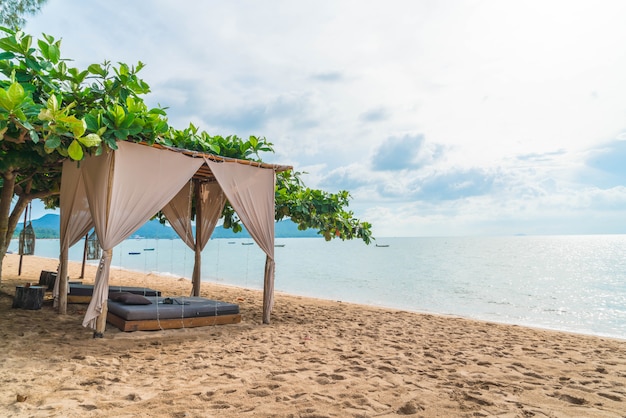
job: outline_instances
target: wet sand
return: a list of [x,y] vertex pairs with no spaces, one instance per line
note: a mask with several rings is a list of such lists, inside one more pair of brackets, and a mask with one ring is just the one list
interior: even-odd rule
[[[470,320],[456,317],[423,314],[300,297],[277,293],[271,325],[261,325],[262,295],[260,291],[203,283],[202,296],[239,304],[243,319],[240,324],[162,331],[122,332],[108,323],[104,339],[92,339],[92,331],[81,326],[86,305],[69,305],[68,315],[58,315],[48,300],[40,310],[11,309],[15,286],[38,282],[41,270],[56,270],[57,260],[24,256],[22,275],[17,277],[19,255],[6,255],[0,294],[0,416],[12,417],[331,417],[610,417],[626,417],[626,341]],[[164,296],[185,296],[191,292],[190,280],[113,269],[110,284],[148,287],[160,290]],[[80,264],[71,264],[69,274],[73,281],[80,275]],[[88,265],[84,283],[92,282],[96,268]]]

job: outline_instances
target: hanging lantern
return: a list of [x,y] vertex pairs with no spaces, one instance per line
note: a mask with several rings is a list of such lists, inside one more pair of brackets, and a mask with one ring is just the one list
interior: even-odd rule
[[100,259],[101,255],[101,248],[95,232],[94,230],[87,238],[86,253],[86,259],[91,260],[96,260]]
[[35,232],[30,221],[23,229],[20,233],[19,238],[19,255],[33,255],[35,250]]

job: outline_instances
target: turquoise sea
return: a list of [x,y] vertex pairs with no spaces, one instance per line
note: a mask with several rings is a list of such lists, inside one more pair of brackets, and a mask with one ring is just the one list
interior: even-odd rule
[[[469,318],[545,328],[626,339],[626,235],[588,235],[580,236],[450,237],[424,238],[378,238],[377,243],[388,247],[367,246],[361,242],[326,241],[316,238],[277,239],[276,258],[276,291],[293,294],[422,312],[456,315]],[[263,284],[264,253],[248,239],[215,239],[210,241],[203,253],[203,281],[261,289]],[[175,277],[191,277],[194,254],[179,240],[129,239],[114,249],[113,268],[157,272]],[[58,240],[37,240],[36,256],[58,258]],[[83,242],[79,243],[70,249],[70,260],[82,261]],[[15,241],[9,249],[16,251],[18,245]]]

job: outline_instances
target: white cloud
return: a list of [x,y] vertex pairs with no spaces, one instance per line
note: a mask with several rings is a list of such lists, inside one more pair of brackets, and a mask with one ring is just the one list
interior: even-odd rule
[[213,134],[262,135],[275,144],[277,154],[268,158],[312,173],[304,178],[309,186],[351,190],[357,215],[372,221],[379,235],[438,235],[467,233],[564,232],[579,230],[582,224],[591,231],[609,231],[607,222],[622,205],[624,173],[606,166],[614,163],[602,150],[622,150],[611,141],[624,136],[626,108],[626,56],[622,53],[626,32],[622,19],[626,11],[626,3],[615,1],[473,1],[419,2],[392,0],[387,2],[331,1],[302,2],[280,1],[264,4],[247,0],[194,2],[189,0],[140,2],[49,0],[39,15],[31,18],[25,30],[38,36],[41,31],[63,38],[62,52],[80,66],[104,60],[147,63],[143,76],[152,87],[151,104],[169,106],[170,123],[183,129],[190,121]]

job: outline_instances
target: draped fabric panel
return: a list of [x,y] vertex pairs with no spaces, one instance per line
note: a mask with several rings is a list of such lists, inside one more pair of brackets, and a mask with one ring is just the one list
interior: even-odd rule
[[235,163],[218,163],[205,158],[207,164],[216,178],[231,205],[254,240],[267,255],[264,281],[263,322],[269,324],[269,315],[273,306],[273,296],[275,269],[274,248],[275,185],[275,170]]
[[162,210],[163,213],[172,227],[186,244],[189,248],[193,249],[197,246],[203,251],[210,238],[217,222],[221,215],[226,200],[227,199],[218,183],[201,183],[199,187],[198,193],[200,197],[199,201],[202,207],[197,213],[201,213],[201,218],[196,217],[196,227],[200,227],[200,243],[196,244],[191,221],[191,200],[193,197],[191,181],[190,184],[184,186],[179,192]]
[[189,248],[194,249],[195,245],[195,241],[192,228],[191,219],[191,214],[193,190],[193,181],[188,181],[167,205],[161,209],[163,213],[172,227]]
[[[60,195],[60,246],[59,269],[53,290],[54,302],[54,307],[58,306],[60,280],[67,278],[68,252],[69,248],[78,242],[93,226],[93,224],[85,191],[84,184],[80,169],[76,162],[68,161],[64,162],[63,166]],[[67,287],[65,284],[63,291],[67,292]]]
[[193,234],[191,220],[191,209],[193,190],[193,184],[191,182],[182,188],[179,192],[162,210],[172,227],[183,240],[196,254],[192,279],[194,286],[194,296],[196,288],[199,293],[199,285],[201,278],[201,263],[200,254],[208,242],[221,215],[226,199],[225,195],[218,183],[214,182],[210,183],[203,182],[198,184],[196,207],[196,235]]
[[189,157],[175,152],[165,152],[161,150],[121,140],[116,151],[95,157],[87,157],[83,163],[83,177],[90,210],[103,253],[96,276],[93,294],[82,324],[95,329],[96,319],[102,312],[104,304],[108,296],[108,280],[113,247],[126,239],[169,202],[189,180],[203,163],[202,159]]
[[[214,230],[218,220],[221,216],[226,200],[226,196],[219,184],[215,182],[211,183],[201,183],[199,189],[199,193],[201,205],[200,234],[199,246],[200,250],[203,250],[208,242]],[[196,221],[196,225],[198,228],[198,218]]]

